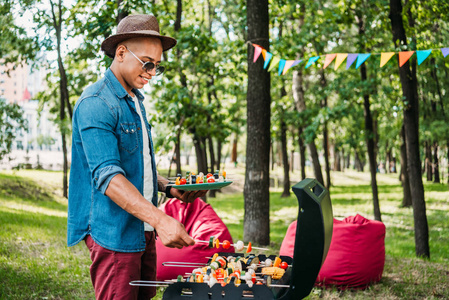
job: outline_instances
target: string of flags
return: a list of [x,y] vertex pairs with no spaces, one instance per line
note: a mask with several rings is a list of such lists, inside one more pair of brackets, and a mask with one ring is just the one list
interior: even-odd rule
[[[346,60],[346,70],[350,68],[355,62],[357,70],[371,55],[380,55],[380,67],[382,67],[396,54],[398,54],[399,60],[399,67],[402,67],[416,52],[418,65],[425,61],[434,50],[440,50],[445,58],[449,55],[449,48],[440,48],[438,49],[434,49],[410,51],[391,52],[373,53],[337,53],[314,56],[309,58],[305,66],[306,69],[313,65],[322,57],[324,57],[323,69],[325,69],[335,60],[334,70],[337,70],[340,65]],[[252,43],[254,47],[254,53],[253,62],[255,63],[262,53],[264,64],[263,68],[270,71],[278,65],[278,75],[284,75],[291,68],[299,64],[303,61],[302,59],[294,60],[290,60],[282,59],[274,55],[259,45]]]

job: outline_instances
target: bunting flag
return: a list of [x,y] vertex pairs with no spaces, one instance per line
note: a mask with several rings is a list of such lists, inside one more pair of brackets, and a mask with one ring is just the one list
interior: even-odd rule
[[348,53],[347,59],[346,70],[350,68],[350,67],[354,62],[357,58],[358,54],[356,54],[350,53],[349,55]]
[[410,58],[413,55],[415,51],[402,51],[404,52],[399,52],[399,66],[402,67]]
[[441,51],[444,57],[445,58],[449,53],[449,48],[441,48]]
[[416,52],[417,56],[417,61],[419,66],[430,54],[431,54],[432,50],[417,50]]
[[336,57],[336,61],[335,64],[334,69],[337,70],[337,68],[341,65],[348,55],[347,53],[343,54],[342,53],[338,53]]
[[[385,66],[390,61],[393,56],[397,53],[399,57],[399,67],[402,67],[413,55],[416,51],[418,65],[421,65],[431,54],[433,50],[440,50],[445,59],[449,54],[449,47],[444,48],[410,51],[391,52],[371,53],[336,53],[320,55],[311,57],[307,60],[306,69],[313,65],[322,57],[324,58],[323,70],[325,69],[335,60],[334,70],[337,70],[340,65],[346,60],[346,69],[349,69],[355,61],[357,70],[372,55],[380,55],[380,67]],[[278,65],[278,75],[285,75],[289,69],[297,65],[303,61],[302,59],[292,60],[288,60],[273,56],[273,54],[269,52],[258,44],[251,44],[255,47],[253,60],[254,64],[262,53],[264,61],[263,69],[273,70]]]
[[335,58],[338,55],[336,54],[327,54],[325,60],[324,64],[323,69],[326,69]]
[[372,55],[368,53],[369,54],[359,54],[357,58],[356,69],[357,69]]
[[272,57],[272,54],[271,53],[267,51],[265,56],[266,56],[263,68],[266,69]]
[[253,62],[255,63],[260,55],[262,51],[262,47],[261,47],[257,45],[255,45]]
[[381,53],[381,56],[380,67],[382,67],[394,56],[395,52],[383,52],[385,53]]
[[275,57],[274,58],[273,56],[272,61],[269,68],[268,67],[268,72],[269,72],[279,63],[280,59],[281,58]]
[[309,58],[309,59],[305,67],[306,69],[315,63],[320,57],[321,56],[316,56]]
[[291,68],[295,61],[296,60],[287,60],[285,63],[283,72],[282,73],[283,76],[288,70],[289,69]]
[[278,74],[279,75],[281,75],[283,72],[286,62],[286,60],[282,59],[281,59],[279,63]]

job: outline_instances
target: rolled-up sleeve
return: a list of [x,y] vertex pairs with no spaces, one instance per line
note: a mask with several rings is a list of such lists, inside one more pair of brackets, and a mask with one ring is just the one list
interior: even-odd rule
[[76,122],[76,126],[79,133],[83,149],[95,186],[100,192],[104,194],[111,180],[115,175],[120,174],[126,175],[124,170],[120,165],[120,155],[118,147],[119,138],[116,133],[116,129],[118,121],[117,112],[117,107],[110,106],[106,101],[99,97],[94,96],[83,99],[78,104],[75,111],[74,119]]

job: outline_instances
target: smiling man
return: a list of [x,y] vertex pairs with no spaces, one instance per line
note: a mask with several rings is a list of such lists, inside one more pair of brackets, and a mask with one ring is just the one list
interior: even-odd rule
[[157,191],[161,191],[188,203],[204,195],[207,191],[187,192],[183,193],[176,189],[170,189],[167,179],[157,175],[150,127],[142,102],[144,98],[139,91],[153,77],[163,73],[165,68],[160,65],[162,53],[176,46],[176,40],[170,37],[160,35],[158,21],[153,15],[133,15],[123,19],[118,26],[117,33],[104,40],[101,47],[105,54],[113,58],[113,62],[103,77],[85,90],[76,104],[73,117],[72,150],[72,161],[70,174],[68,220],[68,245],[73,246],[84,240],[89,250],[92,263],[90,270],[91,277],[97,299],[149,299],[155,296],[156,289],[152,287],[141,288],[128,285],[131,280],[156,280],[156,252],[155,243],[156,231],[163,244],[170,247],[182,248],[195,243],[181,223],[165,214],[157,208]]

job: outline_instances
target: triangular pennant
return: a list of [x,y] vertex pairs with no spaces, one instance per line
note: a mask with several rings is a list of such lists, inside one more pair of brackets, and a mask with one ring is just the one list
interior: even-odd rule
[[444,57],[446,57],[449,53],[449,48],[441,48],[441,51]]
[[290,68],[291,68],[297,65],[302,62],[302,59],[298,60],[295,60],[293,64],[292,64]]
[[289,70],[287,69],[290,69],[295,61],[296,60],[287,60],[285,63],[283,73],[282,71],[282,75],[287,74],[285,73]]
[[334,69],[337,70],[337,68],[341,65],[348,55],[347,53],[339,53],[338,55],[337,53]]
[[281,58],[275,57],[274,58],[273,56],[272,61],[269,68],[268,67],[268,72],[269,72],[279,63],[280,59]]
[[268,65],[269,64],[272,57],[272,54],[271,53],[267,51],[266,53],[266,57],[263,68],[266,69]]
[[262,48],[262,54],[264,61],[266,58],[266,56],[267,50]]
[[306,69],[316,62],[320,57],[321,56],[316,56],[309,58],[309,59],[305,67]]
[[278,74],[279,75],[281,75],[284,69],[286,62],[286,60],[282,59],[281,59],[279,63]]
[[399,55],[399,67],[402,67],[409,59],[414,53],[416,51],[403,51],[398,53]]
[[427,59],[427,57],[431,54],[432,50],[420,50],[416,51],[417,56],[417,60],[418,64],[419,65]]
[[372,55],[369,53],[365,54],[359,54],[357,58],[356,69],[357,69]]
[[349,53],[347,57],[346,70],[350,68],[350,66],[354,63],[357,58],[358,54]]
[[255,49],[254,50],[254,55],[253,62],[255,63],[260,55],[262,51],[262,48],[259,46],[254,44]]
[[383,52],[385,53],[381,53],[381,56],[380,67],[383,67],[391,58],[395,53],[396,52]]
[[327,54],[325,60],[324,64],[323,69],[326,69],[329,65],[334,59],[337,55],[338,54]]

